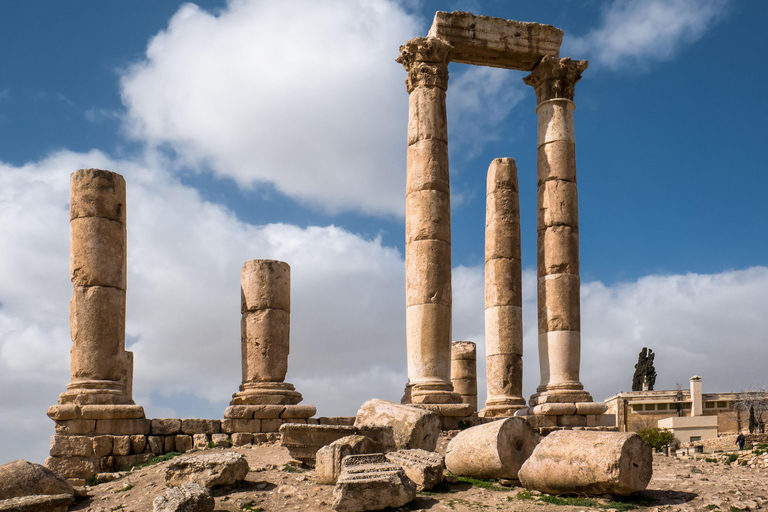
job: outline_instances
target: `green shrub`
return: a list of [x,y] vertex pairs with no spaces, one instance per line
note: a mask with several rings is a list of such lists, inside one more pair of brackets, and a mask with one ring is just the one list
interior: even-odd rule
[[704,460],[707,462],[713,463],[717,463],[719,461],[715,458],[705,458]]
[[738,459],[738,455],[734,454],[728,454],[728,463],[732,463]]
[[656,427],[641,430],[637,432],[639,436],[649,444],[653,448],[660,451],[662,447],[669,445],[674,441],[674,434],[670,430]]

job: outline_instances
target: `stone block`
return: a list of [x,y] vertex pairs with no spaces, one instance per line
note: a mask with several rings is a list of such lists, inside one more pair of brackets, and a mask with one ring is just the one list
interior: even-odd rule
[[[262,433],[256,433],[251,435],[253,440],[252,443],[257,445],[266,444],[272,441],[269,436],[274,434]],[[275,435],[280,436],[279,432]]]
[[147,436],[141,435],[134,435],[130,436],[131,442],[131,453],[135,454],[139,454],[144,452],[147,445]]
[[575,135],[573,115],[575,105],[572,101],[565,99],[558,99],[560,100],[547,101],[538,105],[536,109],[538,119],[537,126],[537,147],[539,147],[559,141],[575,144]]
[[142,406],[129,404],[120,404],[112,405],[109,404],[105,405],[84,405],[80,407],[82,419],[144,419],[144,410]]
[[543,183],[538,188],[538,198],[537,229],[542,230],[548,227],[557,226],[567,226],[578,229],[578,197],[576,183],[568,181],[551,180]]
[[215,447],[220,448],[229,448],[231,445],[230,437],[226,434],[212,434],[211,439]]
[[246,460],[240,453],[230,452],[204,453],[182,457],[173,460],[166,469],[165,481],[168,486],[180,485],[186,482],[194,482],[209,489],[217,485],[230,485],[244,479],[250,469]]
[[575,415],[567,415],[557,416],[558,426],[569,427],[586,427],[588,423],[586,415]]
[[69,457],[73,456],[86,457],[93,457],[93,442],[90,437],[82,436],[74,436],[52,435],[50,445],[50,455],[56,457]]
[[538,278],[538,312],[539,334],[554,331],[580,331],[580,280],[578,275],[566,274],[559,274]]
[[62,494],[74,495],[74,490],[68,481],[45,466],[20,459],[0,465],[0,500],[4,500],[27,495],[51,494],[55,495]]
[[450,306],[452,298],[450,273],[451,263],[451,247],[449,242],[437,240],[418,240],[406,244],[405,250],[406,268],[406,305],[411,306],[424,304]]
[[201,450],[207,449],[209,446],[210,437],[206,434],[193,434],[192,436],[194,449]]
[[495,258],[485,263],[485,303],[486,307],[500,306],[509,306],[522,307],[522,283],[521,278],[522,274],[521,261],[515,258]]
[[576,413],[576,403],[545,403],[532,407],[531,412],[535,415],[572,415]]
[[485,231],[485,262],[490,261],[496,258],[510,258],[521,259],[520,231],[520,227],[519,223],[515,223],[496,220],[487,220]]
[[62,421],[56,421],[55,430],[57,434],[69,436],[78,435],[91,435],[95,434],[96,426],[96,420],[64,420]]
[[150,432],[150,420],[146,419],[101,419],[96,421],[96,433],[99,435],[113,435],[117,436],[141,434],[142,435],[148,435]]
[[181,419],[173,418],[168,418],[164,419],[151,419],[151,434],[154,436],[181,434]]
[[49,407],[46,414],[53,420],[58,421],[65,420],[80,419],[80,409],[78,405],[74,404],[62,404]]
[[280,419],[262,419],[260,426],[260,431],[265,433],[278,432],[280,428],[284,421]]
[[294,418],[290,419],[285,419],[283,420],[283,424],[307,424],[307,423],[306,419],[302,418]]
[[557,416],[531,415],[527,415],[529,416],[525,416],[525,420],[534,428],[551,427],[557,426]]
[[529,489],[552,494],[579,494],[600,495],[607,494],[622,496],[642,491],[646,488],[652,476],[653,449],[635,433],[602,432],[564,430],[551,433],[543,439],[519,472],[519,478],[523,486]]
[[409,193],[406,197],[406,243],[422,240],[438,240],[451,243],[451,232],[450,217],[445,215],[450,209],[450,193],[434,190],[421,190]]
[[356,428],[356,433],[369,439],[371,444],[369,453],[385,453],[396,450],[396,443],[394,437],[394,429],[390,426],[361,426]]
[[102,471],[101,459],[96,458],[78,457],[48,457],[45,462],[45,466],[49,469],[65,478],[82,478],[86,479],[93,474],[98,473]]
[[187,435],[203,433],[208,435],[221,432],[221,420],[207,419],[183,419],[181,429],[182,433]]
[[522,356],[523,352],[522,317],[522,306],[502,306],[486,307],[485,311],[486,349],[486,356],[505,354],[510,354]]
[[167,490],[162,494],[154,498],[153,503],[153,512],[214,512],[215,502],[213,497],[208,489],[196,483],[188,482]]
[[461,11],[447,12],[437,11],[427,37],[440,38],[453,45],[451,60],[455,62],[529,71],[546,55],[558,56],[563,36],[563,31],[551,25],[517,21],[478,15]]
[[409,117],[407,131],[408,145],[427,140],[435,140],[447,142],[447,127],[446,106],[445,102],[446,92],[438,87],[418,87],[409,94]]
[[271,420],[251,419],[224,419],[221,423],[221,431],[227,434],[242,432],[243,433],[257,433],[261,431],[261,424]]
[[176,435],[169,435],[163,437],[163,453],[168,453],[176,451],[175,443]]
[[117,456],[126,456],[131,454],[131,436],[113,436],[113,448],[112,453]]
[[115,470],[120,471],[135,465],[141,464],[147,462],[155,456],[151,453],[148,452],[146,453],[135,454],[119,456],[115,456],[114,459]]
[[579,261],[579,240],[578,229],[567,226],[553,226],[537,232],[537,273],[538,277],[557,274],[578,274],[580,266]]
[[352,435],[341,438],[317,450],[316,459],[315,472],[318,484],[331,485],[335,484],[341,473],[341,463],[344,457],[351,455],[356,455],[370,453],[371,443],[367,437],[359,435]]
[[440,416],[431,411],[419,408],[378,399],[373,399],[364,403],[358,411],[355,423],[355,427],[392,427],[394,438],[397,449],[405,449],[420,448],[431,452],[435,449],[440,431]]
[[108,435],[102,435],[93,437],[93,453],[95,457],[104,457],[112,454],[113,444],[113,437]]
[[193,436],[184,434],[180,434],[175,436],[175,451],[177,452],[184,453],[193,449],[194,446],[193,441]]
[[[316,406],[308,405],[298,404],[300,405],[286,405],[283,411],[281,412],[279,417],[283,419],[308,419],[316,413]],[[257,418],[256,413],[254,413],[254,418]]]
[[321,425],[344,425],[353,426],[355,422],[356,418],[355,416],[345,416],[341,417],[322,417],[318,418],[318,423]]
[[252,444],[254,438],[253,434],[249,433],[233,433],[231,436],[233,446],[243,446]]
[[443,471],[444,459],[440,454],[418,449],[412,450],[400,450],[392,452],[386,454],[386,458],[403,469],[407,477],[416,484],[417,490],[430,490],[443,480]]
[[34,495],[17,497],[6,500],[0,500],[0,512],[67,512],[70,504],[74,501],[74,497],[69,494],[59,494],[57,495]]
[[164,448],[163,437],[159,436],[151,436],[147,437],[149,448],[152,453],[156,455],[160,455],[164,453]]
[[446,468],[455,475],[484,479],[496,478],[517,479],[517,473],[524,462],[531,454],[539,441],[539,436],[523,418],[512,417],[476,426],[463,431],[450,441],[447,447],[445,460]]
[[576,406],[576,414],[583,415],[601,415],[608,410],[608,405],[603,402],[580,402],[575,404]]
[[575,143],[564,140],[558,140],[538,147],[537,169],[537,187],[546,181],[553,180],[567,181],[576,183]]
[[357,428],[348,426],[285,424],[279,428],[282,446],[286,447],[293,458],[310,467],[314,467],[316,455],[319,449],[343,437],[356,434]]
[[351,455],[344,458],[342,462],[342,471],[334,489],[332,508],[337,512],[355,512],[365,510],[381,510],[389,507],[398,508],[413,500],[416,494],[416,485],[408,478],[400,467],[388,461],[384,455],[379,454],[371,455]]
[[449,176],[448,147],[445,141],[429,139],[416,142],[408,146],[407,155],[406,194],[423,190],[433,190],[445,193],[450,193]]

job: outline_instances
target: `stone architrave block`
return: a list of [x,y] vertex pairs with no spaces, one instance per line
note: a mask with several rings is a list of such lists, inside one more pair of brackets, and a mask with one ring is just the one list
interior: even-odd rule
[[402,468],[405,472],[406,476],[416,484],[417,490],[430,490],[436,485],[443,480],[443,476],[444,458],[438,453],[417,449],[411,450],[399,450],[385,454],[387,459]]
[[188,435],[197,434],[207,434],[209,435],[221,432],[221,420],[203,419],[182,419],[181,432]]
[[200,450],[207,449],[209,444],[209,436],[206,434],[192,434],[193,444],[193,448]]
[[351,455],[344,458],[342,462],[342,471],[334,489],[332,508],[338,512],[354,512],[370,510],[381,510],[389,507],[398,508],[413,500],[416,494],[416,485],[408,478],[400,467],[392,463],[382,454]]
[[539,437],[535,430],[524,420],[518,417],[512,417],[472,427],[460,433],[448,443],[445,460],[446,468],[455,475],[484,479],[496,478],[517,479],[520,468],[531,454],[539,441]]
[[114,455],[125,456],[131,453],[131,436],[113,436],[113,448],[112,452]]
[[208,453],[182,457],[172,461],[166,470],[166,484],[170,486],[180,485],[186,482],[194,482],[209,489],[217,485],[230,485],[244,479],[250,469],[246,460],[241,454],[234,452],[222,452],[218,453]]
[[67,512],[70,504],[74,501],[74,497],[69,494],[59,494],[57,495],[34,495],[17,497],[6,500],[0,500],[0,512]]
[[167,490],[153,500],[153,512],[214,512],[215,502],[213,497],[208,489],[196,483],[189,482]]
[[371,442],[367,437],[360,435],[350,435],[337,440],[321,448],[317,451],[316,458],[315,473],[319,484],[334,485],[341,473],[341,463],[344,457],[351,455],[356,455],[369,453]]
[[151,433],[153,436],[168,435],[175,435],[181,433],[181,428],[182,420],[177,418],[169,418],[165,419],[151,419]]
[[49,453],[52,456],[72,456],[91,457],[94,455],[93,448],[93,442],[90,437],[82,436],[73,436],[53,435],[51,438]]
[[399,404],[378,399],[373,399],[364,403],[358,411],[355,423],[355,427],[392,427],[394,438],[397,449],[413,449],[418,448],[430,451],[435,449],[440,431],[440,416],[433,412],[421,408]]
[[222,448],[230,448],[231,444],[229,435],[225,434],[212,434],[211,439],[215,447]]
[[147,437],[143,435],[134,435],[130,436],[131,442],[131,453],[135,454],[139,454],[143,453],[147,445]]
[[163,437],[159,436],[149,436],[147,439],[150,450],[153,454],[158,455],[163,454],[164,445],[163,441]]
[[193,449],[194,445],[193,436],[184,434],[180,434],[175,436],[175,451],[177,452],[184,453]]
[[341,438],[356,434],[358,429],[348,426],[292,424],[285,424],[280,427],[281,441],[282,446],[286,447],[293,458],[310,467],[314,467],[316,455],[319,449]]
[[4,500],[22,496],[35,495],[55,495],[66,494],[70,496],[74,496],[74,490],[71,484],[64,478],[47,467],[21,459],[13,461],[0,465],[0,500]]
[[254,436],[250,433],[233,433],[231,436],[233,446],[242,446],[252,444]]
[[607,494],[622,496],[642,491],[646,488],[652,476],[652,448],[635,433],[603,432],[565,430],[553,432],[545,437],[519,471],[519,479],[525,488],[552,494],[585,494],[598,495]]
[[113,436],[104,435],[102,436],[95,436],[93,439],[93,453],[95,457],[104,457],[108,455],[112,454],[113,444]]

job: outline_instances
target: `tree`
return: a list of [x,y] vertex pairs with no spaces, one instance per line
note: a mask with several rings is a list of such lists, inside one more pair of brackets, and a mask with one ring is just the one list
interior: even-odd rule
[[671,444],[675,440],[674,435],[670,430],[656,427],[641,430],[637,432],[639,436],[649,444],[653,448],[658,451],[664,446]]
[[748,428],[751,435],[756,429],[757,425],[757,421],[756,421],[754,405],[750,405],[749,414],[749,419]]
[[653,364],[655,356],[652,350],[643,347],[638,356],[638,361],[635,366],[635,371],[633,376],[632,391],[643,391],[643,384],[646,383],[648,390],[653,390],[656,378],[656,372]]
[[747,420],[750,433],[755,432],[761,432],[765,430],[765,425],[768,420],[768,388],[761,385],[754,385],[745,390],[737,393],[733,407],[738,416],[736,418],[740,423],[739,429],[743,421]]

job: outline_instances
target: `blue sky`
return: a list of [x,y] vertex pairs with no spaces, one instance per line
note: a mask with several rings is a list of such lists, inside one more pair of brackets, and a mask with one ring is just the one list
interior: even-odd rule
[[[672,388],[697,373],[704,378],[704,391],[736,391],[766,382],[764,363],[768,356],[768,212],[763,183],[768,102],[760,87],[768,78],[761,60],[768,38],[764,29],[768,7],[760,1],[624,0],[537,2],[396,0],[245,2],[76,2],[9,1],[0,3],[0,358],[0,433],[26,436],[28,447],[0,447],[0,462],[19,457],[42,461],[53,426],[43,413],[69,382],[68,178],[81,167],[102,167],[123,174],[128,182],[129,278],[127,345],[136,354],[135,398],[152,417],[219,417],[239,383],[239,271],[250,258],[280,258],[292,265],[292,348],[288,379],[322,415],[352,414],[367,397],[399,399],[405,380],[403,273],[406,94],[403,68],[394,62],[400,43],[427,32],[435,10],[468,10],[477,14],[552,24],[566,31],[560,55],[591,61],[575,94],[582,284],[582,381],[598,400],[628,388],[638,351],[645,345],[657,352],[657,388]],[[536,120],[534,92],[522,83],[524,73],[451,64],[448,98],[454,274],[454,338],[478,342],[481,404],[484,400],[483,275],[485,174],[492,158],[513,156],[519,168],[524,275],[525,395],[532,394],[539,379],[535,333],[535,197]]]

